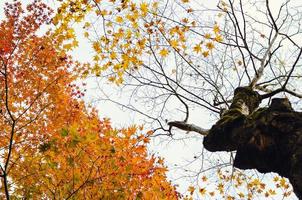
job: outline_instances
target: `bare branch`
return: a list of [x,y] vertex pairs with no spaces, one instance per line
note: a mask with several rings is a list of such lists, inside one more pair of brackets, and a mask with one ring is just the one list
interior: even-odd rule
[[175,127],[185,131],[189,131],[196,132],[204,136],[206,136],[207,135],[209,130],[207,129],[202,128],[193,124],[187,124],[186,122],[180,121],[172,121],[167,123],[171,127]]

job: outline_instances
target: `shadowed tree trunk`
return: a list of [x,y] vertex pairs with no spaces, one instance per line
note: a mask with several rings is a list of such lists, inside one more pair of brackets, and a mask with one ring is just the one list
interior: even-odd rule
[[223,114],[220,119],[209,131],[207,135],[204,139],[204,145],[206,149],[213,152],[218,151],[237,151],[234,163],[234,166],[241,169],[256,169],[261,173],[275,172],[282,176],[287,177],[290,181],[298,198],[302,199],[302,113],[293,110],[288,99],[282,98],[274,98],[268,108],[258,108],[262,99],[260,95],[248,87],[240,87],[235,90],[233,100],[230,109]]

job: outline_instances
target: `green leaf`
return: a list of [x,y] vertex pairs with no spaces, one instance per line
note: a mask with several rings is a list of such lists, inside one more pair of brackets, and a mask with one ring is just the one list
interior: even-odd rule
[[68,136],[68,130],[64,128],[61,130],[61,136],[65,137]]

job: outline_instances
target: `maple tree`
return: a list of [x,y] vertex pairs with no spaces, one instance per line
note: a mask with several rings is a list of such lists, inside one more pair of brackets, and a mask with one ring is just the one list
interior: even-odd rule
[[71,30],[60,32],[49,30],[45,33],[41,33],[41,27],[50,24],[52,11],[48,6],[40,1],[34,1],[24,9],[19,1],[5,4],[5,18],[0,23],[0,59],[1,69],[0,74],[1,101],[0,166],[1,189],[0,194],[0,199],[84,199],[88,198],[115,199],[149,199],[154,197],[158,199],[176,199],[178,195],[171,183],[166,180],[166,169],[162,159],[148,154],[146,145],[149,141],[150,131],[145,135],[139,133],[143,128],[134,125],[128,128],[118,129],[112,128],[109,119],[99,119],[97,111],[90,107],[86,107],[81,98],[84,94],[81,87],[75,83],[78,75],[72,72],[82,65],[73,61],[67,50],[77,44],[70,39]]
[[[206,152],[202,151],[202,166],[206,162],[217,170],[216,183],[216,194],[202,185],[205,181],[196,180],[196,186],[190,186],[188,190],[189,196],[197,194],[211,198],[218,193],[225,199],[245,198],[251,199],[258,195],[267,197],[276,195],[276,191],[280,189],[283,197],[291,196],[291,188],[284,178],[273,177],[275,189],[270,188],[257,177],[249,174],[245,175],[239,170],[232,167],[234,158],[234,150],[239,150],[234,138],[220,137],[194,124],[189,124],[191,112],[198,108],[200,112],[216,115],[217,130],[224,130],[223,122],[230,122],[241,117],[245,119],[254,117],[254,128],[260,118],[268,128],[269,123],[259,116],[266,115],[270,116],[269,112],[255,112],[261,101],[265,101],[273,111],[273,103],[269,105],[271,97],[282,94],[290,97],[292,101],[302,98],[301,89],[296,87],[300,82],[301,72],[299,68],[302,49],[298,38],[301,37],[301,29],[298,25],[301,19],[300,3],[292,1],[282,1],[278,8],[272,9],[273,5],[268,0],[256,1],[217,1],[217,9],[210,9],[195,2],[186,0],[174,1],[138,1],[99,0],[83,1],[65,0],[61,5],[53,22],[61,31],[75,22],[84,22],[84,36],[88,38],[95,53],[92,64],[83,68],[81,72],[85,76],[93,74],[97,76],[107,77],[111,81],[133,91],[127,104],[108,98],[102,99],[111,101],[142,114],[149,119],[156,133],[177,139],[182,138],[173,128],[177,128],[187,131],[195,131],[207,137],[206,149],[213,151],[229,151],[228,161],[221,161],[218,154],[219,165],[213,158],[204,159]],[[248,142],[253,143],[254,153],[267,148],[284,148],[281,143],[276,144],[277,139],[268,134],[259,134],[255,131]],[[275,100],[274,106],[283,104],[283,111],[293,114],[290,104],[287,100]],[[260,158],[262,166],[254,167],[241,165],[242,169],[251,168],[266,172],[277,171],[265,169],[266,163]],[[298,182],[300,178],[292,178],[297,196],[301,193]],[[234,195],[229,195],[226,183],[233,185]],[[207,11],[215,13],[209,21]],[[205,174],[209,170],[204,169],[196,174]],[[292,162],[296,162],[294,157],[285,157]],[[244,90],[248,93],[242,96],[238,95]],[[208,135],[215,135],[211,143]],[[238,126],[237,133],[245,131]],[[238,146],[242,147],[250,145],[245,143]],[[140,103],[146,105],[141,109]],[[282,171],[278,173],[287,177]],[[224,166],[232,166],[230,170]],[[297,142],[291,146],[298,146]],[[175,106],[171,106],[172,100]],[[222,131],[222,135],[228,134]],[[213,127],[210,131],[215,132]]]

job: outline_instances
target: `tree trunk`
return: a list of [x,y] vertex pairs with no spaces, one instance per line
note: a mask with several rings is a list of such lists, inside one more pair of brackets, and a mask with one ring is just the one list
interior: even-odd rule
[[257,109],[261,101],[261,96],[256,92],[247,87],[242,87],[235,90],[233,101],[229,110],[224,113],[219,121],[210,129],[208,134],[204,139],[204,147],[210,151],[237,151],[234,163],[234,166],[241,169],[256,169],[261,173],[275,172],[282,176],[287,177],[291,183],[295,193],[299,199],[302,199],[302,113],[293,110],[288,99],[283,99],[277,98],[273,99],[271,105],[267,108],[263,108]]

